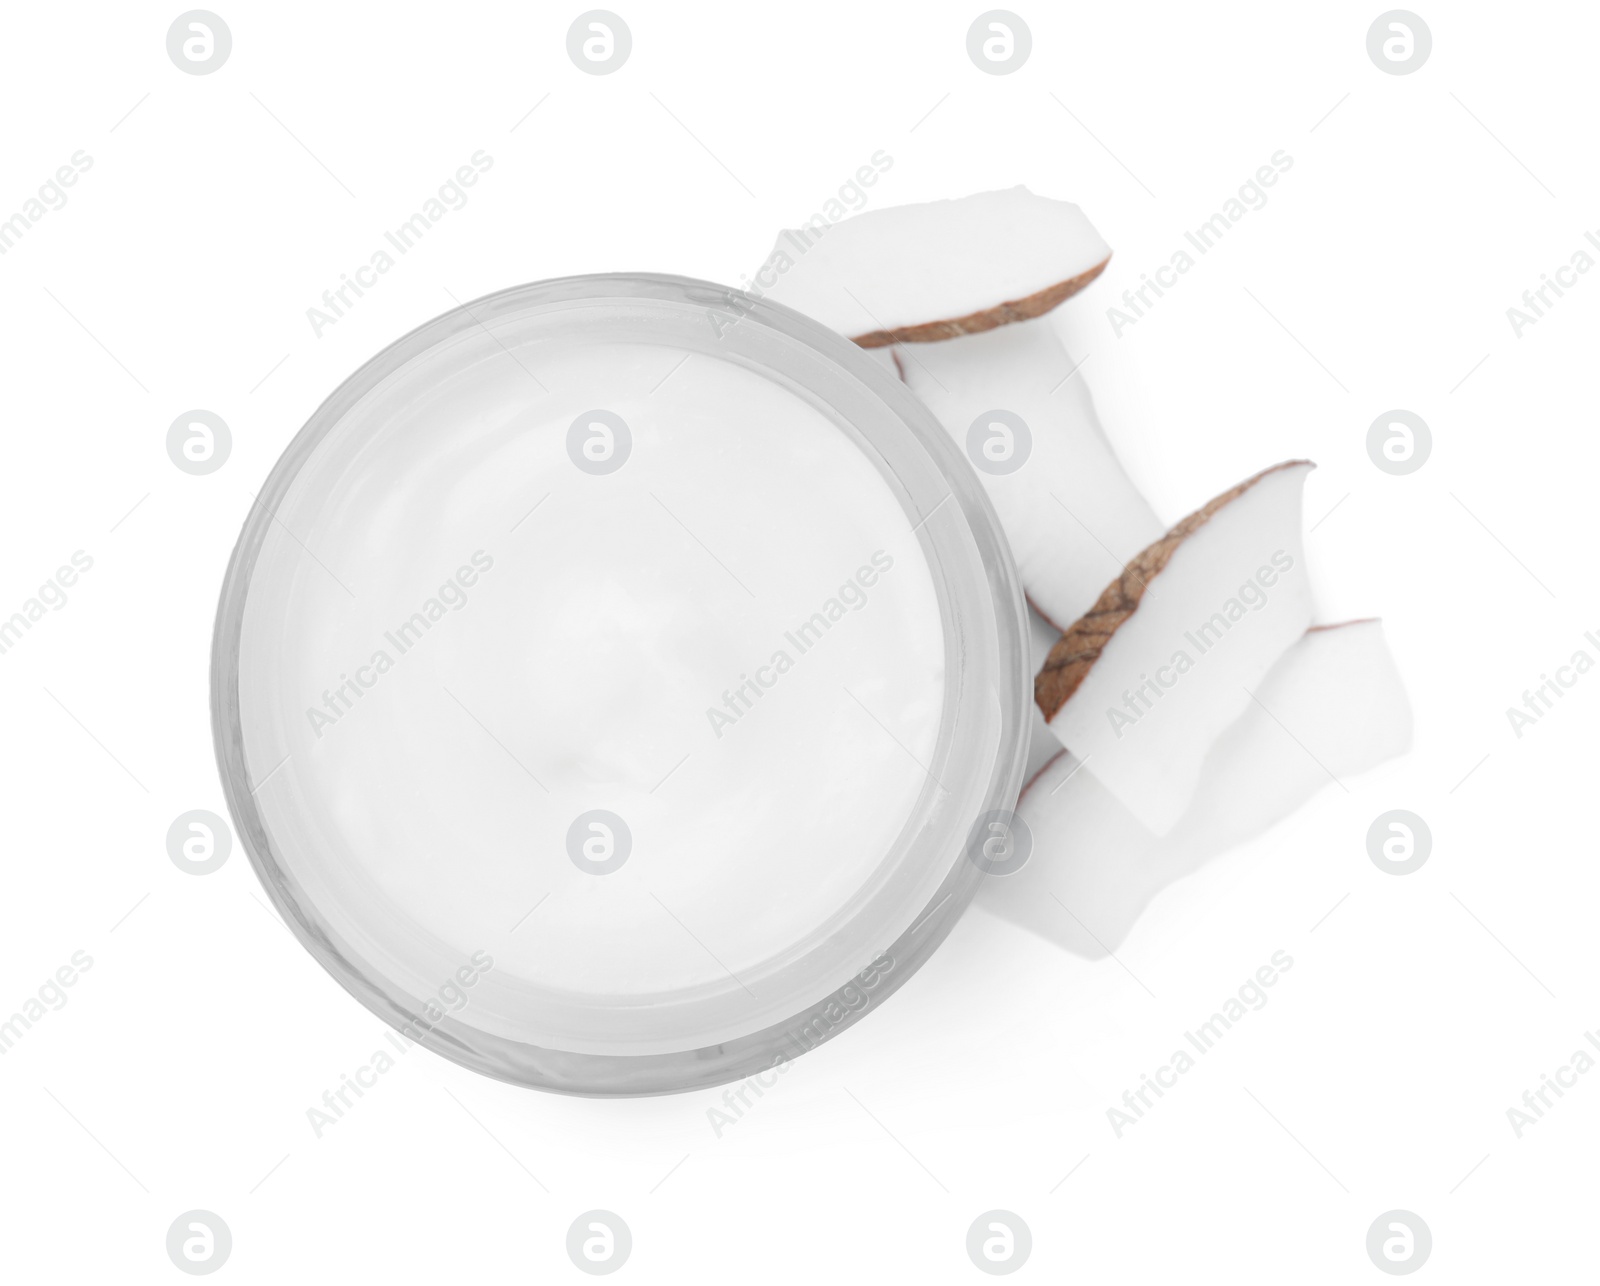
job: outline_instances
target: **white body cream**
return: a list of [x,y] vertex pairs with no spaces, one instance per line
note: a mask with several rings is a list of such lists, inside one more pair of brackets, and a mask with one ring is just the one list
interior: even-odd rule
[[[496,980],[528,979],[582,997],[625,1004],[751,977],[799,946],[863,890],[924,789],[941,718],[945,657],[938,600],[912,524],[871,460],[818,409],[734,363],[650,344],[585,345],[526,365],[490,358],[474,375],[471,397],[424,399],[391,410],[380,434],[319,474],[338,484],[313,498],[315,529],[297,530],[291,495],[278,548],[297,568],[282,595],[258,606],[271,616],[273,683],[250,713],[278,727],[289,758],[264,788],[294,801],[283,843],[319,854],[336,897],[385,907],[402,939],[418,931],[436,940],[443,958],[488,951]],[[598,809],[623,820],[579,829],[594,859],[574,860],[567,836],[575,820]],[[597,407],[622,420],[625,433],[598,419],[572,423]],[[582,460],[621,467],[595,474],[574,461],[571,442]]]

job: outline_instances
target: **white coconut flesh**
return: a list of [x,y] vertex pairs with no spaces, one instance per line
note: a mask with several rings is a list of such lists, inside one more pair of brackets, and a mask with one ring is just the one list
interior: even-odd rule
[[1284,651],[1304,633],[1311,620],[1311,596],[1301,537],[1303,483],[1313,465],[1296,461],[1270,468],[1216,498],[1134,558],[1087,612],[1062,635],[1036,679],[1035,694],[1053,733],[1138,820],[1157,836],[1167,833],[1190,806],[1207,752],[1220,734],[1252,703],[1252,693]]
[[1099,276],[1110,256],[1110,248],[1076,205],[1038,196],[1021,186],[959,198],[869,211],[829,226],[818,217],[811,225],[782,231],[757,280],[765,296],[813,317],[865,347],[946,339],[1042,314]]
[[1284,653],[1256,688],[1255,698],[1209,749],[1191,807],[1165,836],[1155,837],[1074,754],[1062,751],[1028,785],[1017,808],[1032,837],[1032,854],[1017,873],[984,881],[976,905],[1078,954],[1096,958],[1117,949],[1154,896],[1221,853],[1261,833],[1336,781],[1343,782],[1409,750],[1412,736],[1412,710],[1378,620],[1312,628]]
[[1088,387],[1047,317],[937,343],[897,347],[906,384],[932,410],[975,467],[1005,529],[1028,600],[1061,631],[1089,610],[1105,583],[1166,530],[1125,472],[1101,426]]
[[[1301,494],[1310,463],[1294,460],[1245,480],[1166,532],[1117,460],[1080,374],[1044,314],[1103,272],[1111,250],[1077,207],[1016,188],[869,212],[830,226],[821,219],[781,234],[758,280],[768,297],[820,320],[893,365],[971,460],[1005,528],[1029,602],[1037,711],[1031,732],[1029,772],[1043,764],[1059,744],[1071,748],[1042,774],[1083,781],[1069,792],[1153,845],[1189,817],[1204,774],[1228,772],[1227,755],[1213,768],[1214,754],[1259,723],[1259,689],[1288,649],[1328,670],[1333,644],[1313,644],[1310,591],[1301,538]],[[1375,673],[1393,682],[1374,691],[1410,717],[1380,635],[1351,625],[1324,634],[1348,641],[1357,661],[1376,646]],[[1308,712],[1316,726],[1353,729],[1352,758],[1362,763],[1389,727],[1379,722],[1370,740],[1342,719],[1352,704],[1344,693],[1344,708]],[[1308,700],[1338,685],[1308,680],[1287,695]],[[1041,663],[1040,650],[1064,626]]]

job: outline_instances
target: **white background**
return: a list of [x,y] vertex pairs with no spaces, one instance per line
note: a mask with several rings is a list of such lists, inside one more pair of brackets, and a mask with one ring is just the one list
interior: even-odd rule
[[[0,43],[0,219],[83,148],[94,165],[0,263],[4,462],[0,475],[0,608],[8,616],[78,548],[95,566],[0,664],[6,878],[0,1007],[7,1014],[81,948],[95,965],[0,1062],[0,1252],[10,1281],[178,1280],[163,1238],[180,1211],[216,1210],[235,1237],[219,1281],[583,1280],[563,1249],[568,1223],[595,1206],[619,1212],[634,1232],[633,1281],[982,1280],[963,1249],[974,1216],[1005,1207],[1033,1229],[1029,1280],[1382,1281],[1363,1248],[1373,1217],[1398,1206],[1421,1214],[1435,1238],[1424,1279],[1528,1282],[1591,1272],[1600,1072],[1587,1076],[1518,1140],[1505,1113],[1600,1025],[1595,967],[1594,732],[1600,677],[1590,676],[1519,740],[1504,713],[1600,627],[1593,572],[1595,273],[1517,339],[1504,314],[1600,227],[1593,152],[1600,11],[1584,5],[1419,5],[1435,47],[1415,75],[1380,73],[1364,44],[1382,4],[1023,5],[1035,48],[1015,75],[982,75],[964,45],[981,3],[625,4],[634,52],[613,76],[582,75],[564,47],[579,6],[217,3],[235,42],[220,72],[183,75],[164,49],[178,5],[9,6]],[[180,812],[223,808],[211,754],[206,677],[215,594],[254,488],[320,400],[371,353],[458,300],[561,273],[647,268],[737,283],[763,259],[776,227],[804,220],[879,148],[894,158],[873,207],[1017,184],[1080,203],[1116,250],[1105,278],[1062,310],[1062,323],[1130,472],[1169,521],[1267,463],[1309,455],[1308,548],[1323,620],[1382,614],[1418,716],[1411,756],[1336,788],[1158,901],[1113,960],[1088,963],[977,912],[885,1008],[805,1059],[720,1139],[706,1119],[720,1092],[606,1103],[518,1091],[416,1050],[319,1140],[305,1110],[377,1049],[383,1027],[323,974],[271,913],[241,851],[205,879],[175,870],[163,838]],[[1105,1112],[1278,948],[1296,966],[1214,1054],[1119,1141]],[[1114,339],[1104,312],[1281,148],[1295,161],[1271,193],[1137,325]],[[305,314],[479,148],[495,159],[472,195],[319,339]],[[1386,477],[1366,457],[1366,427],[1391,407],[1411,408],[1432,426],[1434,455],[1411,477]],[[1378,872],[1364,850],[1368,823],[1391,807],[1419,812],[1435,835],[1430,862],[1404,879]],[[224,469],[192,478],[167,460],[167,425],[196,406],[222,415],[235,438]]]

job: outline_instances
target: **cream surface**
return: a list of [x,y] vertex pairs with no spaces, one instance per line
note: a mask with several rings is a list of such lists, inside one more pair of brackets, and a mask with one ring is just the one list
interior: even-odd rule
[[[936,589],[910,520],[868,457],[825,415],[796,394],[728,361],[644,343],[488,354],[452,381],[379,388],[327,441],[287,498],[266,544],[248,610],[241,696],[252,767],[275,844],[320,905],[342,908],[346,930],[377,960],[460,959],[488,950],[497,982],[624,1006],[758,979],[868,892],[928,779],[944,701],[945,649]],[[570,855],[568,830],[595,809],[620,817],[632,839],[625,861],[605,874]],[[607,430],[573,420],[599,408],[622,420],[632,445],[614,473],[588,473],[571,456],[605,456]],[[607,832],[579,827],[593,857],[605,857]]]

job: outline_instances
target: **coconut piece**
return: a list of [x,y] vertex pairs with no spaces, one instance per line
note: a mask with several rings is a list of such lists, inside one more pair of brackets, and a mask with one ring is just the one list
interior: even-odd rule
[[1089,390],[1047,317],[933,345],[898,348],[906,384],[935,414],[974,465],[1007,534],[1028,600],[1061,631],[1088,610],[1111,576],[1163,534],[1164,527],[1122,468],[1099,422]]
[[1343,781],[1408,751],[1412,739],[1412,712],[1379,621],[1315,627],[1283,654],[1255,691],[1255,698],[1209,751],[1192,806],[1165,837],[1154,837],[1073,754],[1062,752],[1026,787],[1017,811],[1032,833],[1032,854],[1020,871],[984,881],[975,904],[1078,954],[1097,958],[1117,949],[1154,896],[1221,853],[1259,835],[1337,779]]
[[[1037,703],[1032,703],[1029,738],[1029,751],[1024,780],[1031,781],[1050,760],[1063,753],[1060,745],[1046,723]],[[1031,673],[1038,674],[1061,632],[1031,607],[1028,614]]]
[[1250,693],[1310,623],[1311,601],[1301,539],[1302,491],[1311,463],[1293,460],[1262,472],[1217,497],[1136,556],[1053,648],[1035,681],[1035,697],[1053,733],[1155,835],[1169,831],[1191,802],[1207,750],[1251,701]]
[[948,339],[1043,314],[1088,284],[1104,270],[1111,250],[1076,205],[1037,196],[1020,186],[961,198],[872,210],[829,226],[819,215],[804,227],[782,231],[758,278],[770,298],[819,320],[864,347]]

